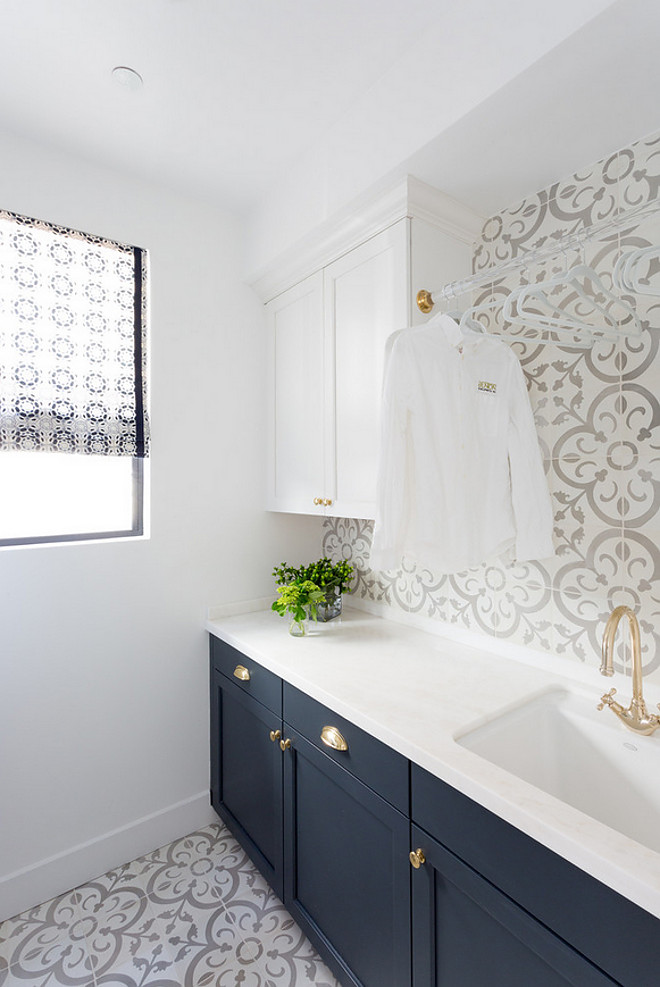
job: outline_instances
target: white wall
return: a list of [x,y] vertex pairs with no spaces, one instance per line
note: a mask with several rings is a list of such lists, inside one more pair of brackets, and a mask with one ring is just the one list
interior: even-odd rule
[[[358,94],[321,139],[305,142],[303,153],[287,165],[252,212],[245,265],[249,271],[258,271],[313,229],[369,189],[388,186],[408,173],[418,174],[412,163],[428,142],[448,130],[582,27],[586,36],[586,49],[576,63],[583,67],[593,21],[614,5],[611,0],[582,0],[578,2],[522,5],[518,0],[498,0],[496,19],[491,16],[493,4],[488,0],[473,0],[458,4],[443,4],[436,18],[431,17],[422,36],[409,46],[367,90]],[[425,159],[425,180],[456,196],[445,182],[442,152],[434,158],[433,169]],[[511,148],[511,126],[504,126],[506,155],[525,159],[529,176],[525,137],[517,140]],[[479,142],[477,134],[475,160],[467,160],[466,167],[477,169],[477,177],[486,168],[490,145]],[[516,123],[517,102],[512,109],[504,118],[507,124]],[[589,113],[587,108],[578,118],[581,130]],[[480,209],[475,200],[461,197],[461,201]],[[572,93],[572,106],[580,91]]]
[[0,920],[190,830],[212,818],[208,803],[208,749],[207,646],[203,623],[208,605],[271,594],[271,566],[283,558],[297,559],[320,551],[320,521],[266,514],[262,509],[264,485],[264,356],[262,307],[238,275],[242,230],[235,219],[210,206],[1,134],[0,207],[144,246],[149,251],[151,279],[151,375],[152,459],[151,536],[149,540],[0,550]]

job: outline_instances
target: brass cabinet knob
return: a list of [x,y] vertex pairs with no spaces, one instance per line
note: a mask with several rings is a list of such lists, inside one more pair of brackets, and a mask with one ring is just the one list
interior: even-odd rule
[[285,751],[291,748],[292,744],[291,745],[291,741],[288,737],[286,740],[280,740],[279,743],[280,747],[282,751]]
[[269,735],[271,742],[275,742],[281,738],[281,731],[279,730],[271,730],[269,734]]
[[410,862],[414,869],[418,869],[426,862],[426,858],[424,853],[422,849],[418,848],[419,849],[409,852],[409,858]]
[[250,681],[250,672],[245,666],[238,664],[234,670],[233,675],[238,679],[242,681]]
[[333,502],[332,499],[324,499],[322,502],[324,506],[328,507],[332,505]]
[[348,745],[345,739],[341,733],[336,727],[330,726],[324,726],[321,732],[320,739],[327,746],[338,751],[348,751]]
[[315,497],[313,501],[314,505],[318,506],[322,505],[323,501],[323,499],[319,497]]

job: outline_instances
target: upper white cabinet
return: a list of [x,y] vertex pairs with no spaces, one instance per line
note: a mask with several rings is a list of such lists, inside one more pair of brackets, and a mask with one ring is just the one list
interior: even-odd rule
[[324,435],[326,420],[324,393],[324,333],[323,272],[319,271],[279,296],[267,305],[268,327],[268,509],[301,513],[317,511],[325,486],[325,466]]
[[374,518],[380,423],[380,406],[386,341],[391,334],[409,322],[408,221],[404,219],[351,251],[327,267],[324,272],[325,352],[325,441],[324,500],[331,500],[325,512],[337,517]]
[[373,519],[375,508],[382,384],[387,340],[395,331],[426,320],[413,302],[419,288],[433,289],[470,273],[471,243],[480,229],[480,218],[423,184],[408,178],[403,189],[365,210],[361,224],[354,214],[344,225],[336,223],[297,259],[294,253],[263,275],[255,285],[266,298],[268,345],[268,433],[269,441],[267,506],[269,510]]

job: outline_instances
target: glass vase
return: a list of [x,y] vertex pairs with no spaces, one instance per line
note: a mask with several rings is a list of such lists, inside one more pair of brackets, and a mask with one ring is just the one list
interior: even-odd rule
[[296,637],[300,637],[306,635],[306,621],[293,619],[289,626],[289,632],[292,636]]
[[340,615],[342,611],[342,596],[339,586],[334,585],[325,587],[325,599],[317,604],[317,620],[320,622],[326,622]]

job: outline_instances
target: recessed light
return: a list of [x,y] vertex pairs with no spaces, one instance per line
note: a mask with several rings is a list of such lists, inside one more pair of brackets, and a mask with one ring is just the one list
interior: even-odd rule
[[143,86],[143,80],[140,74],[133,69],[127,66],[117,66],[112,69],[112,75],[116,82],[124,88],[135,92]]

